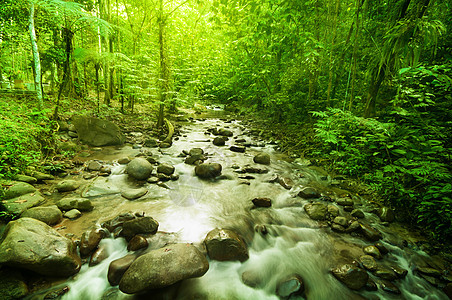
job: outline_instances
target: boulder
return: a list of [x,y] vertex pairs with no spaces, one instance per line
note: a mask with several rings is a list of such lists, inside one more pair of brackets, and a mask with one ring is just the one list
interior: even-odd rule
[[4,300],[23,299],[28,293],[28,288],[23,278],[19,272],[15,270],[4,268],[0,270],[0,299]]
[[35,192],[27,194],[14,198],[6,200],[3,201],[3,204],[7,212],[9,212],[15,214],[21,214],[28,209],[39,205],[43,204],[45,201],[44,197],[37,191],[35,191]]
[[97,147],[101,146],[114,145],[118,145],[123,144],[125,140],[124,136],[117,125],[109,121],[90,117],[79,116],[75,116],[72,118],[72,122],[74,125],[76,130],[81,141],[89,145]]
[[75,274],[80,270],[81,264],[80,258],[77,254],[75,244],[69,239],[60,235],[57,231],[46,224],[40,221],[30,218],[21,218],[15,221],[9,222],[0,238],[0,264],[26,269],[33,271],[46,276],[66,277]]
[[57,192],[64,192],[73,191],[77,189],[80,185],[81,184],[74,180],[63,180],[57,184],[55,188],[59,191]]
[[89,267],[94,266],[99,264],[103,261],[109,257],[109,250],[107,246],[101,244],[94,252],[91,256],[89,262]]
[[175,167],[169,164],[163,163],[157,167],[157,173],[162,173],[169,176],[173,174],[175,170]]
[[38,180],[34,177],[26,175],[20,174],[18,174],[14,176],[14,180],[21,182],[30,183],[28,184],[33,184],[37,182]]
[[36,191],[36,188],[30,184],[25,182],[14,182],[5,192],[3,198],[7,200],[10,199],[20,197],[20,196],[32,193]]
[[270,207],[272,203],[271,199],[263,197],[257,197],[259,198],[254,198],[252,201],[255,206],[258,207]]
[[199,148],[192,148],[188,153],[189,156],[196,156],[203,155],[204,153],[203,149]]
[[382,257],[381,253],[380,252],[377,247],[371,245],[363,248],[363,252],[368,255],[372,256],[377,259],[381,259]]
[[59,223],[62,219],[62,213],[60,209],[55,205],[51,205],[53,206],[45,206],[35,207],[28,209],[22,213],[21,217],[26,217],[36,219],[41,221],[47,224],[48,225],[53,225]]
[[126,172],[132,177],[138,180],[145,180],[150,177],[150,176],[152,172],[153,168],[152,164],[148,162],[145,158],[139,157],[134,159],[128,164],[126,168]]
[[246,151],[246,147],[242,145],[231,145],[229,149],[234,152],[243,153]]
[[253,160],[255,163],[269,165],[270,163],[270,155],[266,153],[260,153],[255,156],[254,156]]
[[205,238],[204,242],[206,246],[208,254],[211,259],[222,261],[231,261],[238,260],[242,262],[249,258],[247,246],[242,237],[233,231],[232,230],[216,228],[210,231]]
[[233,132],[227,129],[221,128],[218,131],[218,135],[224,136],[227,137],[231,137],[233,136]]
[[102,166],[102,164],[100,162],[96,161],[90,161],[87,166],[87,170],[92,171],[97,171],[101,170]]
[[353,200],[351,198],[345,197],[343,198],[338,198],[336,201],[337,204],[343,206],[353,206],[354,204]]
[[85,198],[79,198],[65,197],[58,201],[57,204],[58,208],[64,211],[68,211],[74,209],[76,209],[82,211],[92,211],[94,207],[90,200]]
[[53,180],[54,178],[55,177],[49,174],[44,173],[36,171],[32,173],[32,176],[36,178],[39,181],[49,180]]
[[376,261],[375,258],[369,255],[364,255],[359,258],[360,263],[362,264],[364,268],[372,272],[376,270],[378,266]]
[[108,270],[108,274],[107,276],[109,283],[113,286],[118,285],[122,277],[127,270],[133,262],[137,259],[139,255],[136,253],[132,253],[134,254],[129,254],[121,258],[112,261],[109,266]]
[[195,174],[199,177],[205,179],[209,179],[214,178],[220,175],[222,170],[222,168],[221,164],[217,163],[204,163],[195,167]]
[[345,229],[348,225],[348,220],[344,217],[338,216],[334,218],[333,223],[343,226]]
[[337,206],[330,204],[328,204],[327,207],[328,214],[331,218],[335,218],[335,217],[339,216],[339,208]]
[[393,281],[394,280],[398,278],[397,274],[389,267],[388,267],[384,265],[378,265],[377,269],[374,271],[374,275],[385,280]]
[[383,207],[379,209],[378,214],[379,217],[381,221],[386,222],[393,222],[395,218],[395,214],[393,210],[387,207]]
[[343,283],[349,288],[354,290],[358,290],[365,286],[368,282],[369,276],[366,271],[360,268],[350,264],[344,264],[332,270],[333,276]]
[[131,200],[137,199],[147,194],[148,190],[145,188],[142,188],[138,189],[130,189],[122,191],[121,194],[124,198]]
[[381,239],[382,238],[382,234],[380,232],[373,228],[365,224],[361,224],[360,222],[360,225],[359,232],[368,240],[372,242],[375,242]]
[[248,270],[243,272],[241,277],[242,281],[244,284],[253,288],[261,287],[262,286],[264,281],[263,274],[260,272],[259,272],[252,270]]
[[325,220],[327,215],[328,208],[326,204],[320,203],[316,202],[318,203],[309,203],[304,206],[304,209],[310,218],[314,220]]
[[298,196],[303,198],[308,199],[318,198],[321,196],[320,194],[315,188],[311,187],[304,187],[298,194]]
[[302,294],[304,291],[304,284],[302,278],[298,275],[293,275],[278,283],[276,291],[276,293],[280,298],[285,299],[286,299],[292,296]]
[[127,248],[130,251],[136,251],[143,248],[147,248],[149,244],[146,238],[144,237],[139,235],[135,235],[129,242]]
[[159,225],[159,223],[151,217],[140,217],[135,219],[126,221],[123,224],[123,230],[121,234],[128,239],[132,238],[134,236],[137,234],[148,234],[146,233],[152,234],[156,233]]
[[351,215],[356,218],[364,218],[365,216],[363,212],[364,211],[362,211],[359,209],[355,209],[351,211]]
[[105,232],[98,228],[96,229],[92,229],[85,232],[82,235],[79,246],[80,254],[82,257],[86,257],[90,255],[98,246],[100,242],[105,236]]
[[127,164],[131,161],[128,157],[124,157],[117,160],[119,161],[116,161],[120,164]]
[[213,144],[217,146],[224,146],[225,144],[225,138],[223,137],[215,137],[213,140]]
[[393,283],[389,281],[383,280],[380,284],[381,289],[386,292],[399,295],[401,293],[398,287],[393,284]]
[[140,293],[147,290],[157,289],[169,286],[185,279],[199,277],[205,274],[209,267],[206,257],[194,246],[190,244],[173,244],[159,249],[150,251],[136,259],[127,270],[120,281],[119,288],[123,293],[132,294]]

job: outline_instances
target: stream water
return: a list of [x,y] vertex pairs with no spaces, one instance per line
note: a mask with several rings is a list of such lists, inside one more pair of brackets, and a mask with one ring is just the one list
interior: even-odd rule
[[[128,175],[124,173],[125,166],[113,162],[112,173],[109,177],[97,177],[81,194],[90,198],[96,209],[74,221],[65,221],[63,233],[74,232],[80,233],[124,212],[143,212],[159,221],[159,231],[171,233],[171,239],[178,242],[201,243],[209,231],[217,227],[232,229],[241,234],[249,245],[249,259],[243,263],[211,261],[208,272],[203,277],[182,281],[175,299],[280,299],[274,294],[279,281],[292,274],[299,274],[303,279],[305,286],[304,298],[314,300],[347,299],[448,299],[446,295],[413,273],[412,258],[426,256],[421,252],[408,251],[397,240],[397,234],[386,234],[388,228],[380,225],[375,215],[366,212],[366,220],[392,239],[383,239],[384,245],[390,250],[385,259],[394,262],[409,271],[407,277],[395,283],[401,291],[401,295],[394,295],[381,290],[373,292],[363,291],[353,292],[332,276],[331,268],[363,255],[362,247],[372,244],[358,237],[334,232],[324,223],[311,220],[302,209],[308,201],[296,196],[299,190],[306,186],[315,186],[324,193],[334,197],[340,192],[332,188],[330,177],[315,169],[288,160],[271,145],[248,147],[245,153],[238,153],[228,150],[236,138],[243,138],[255,145],[261,142],[250,137],[245,127],[237,121],[226,123],[217,119],[191,121],[182,127],[180,136],[169,149],[149,149],[160,163],[169,163],[175,167],[180,180],[167,182],[168,189],[152,184],[143,185],[149,190],[146,196],[134,201],[126,200],[117,194],[123,189],[140,187],[137,183],[128,179]],[[85,264],[79,274],[68,282],[69,292],[61,299],[130,299],[139,297],[124,294],[115,287],[110,287],[106,276],[109,264],[113,260],[126,255],[127,244],[122,238],[116,239],[109,238],[102,241],[108,249],[109,258],[93,268]],[[201,180],[194,175],[194,166],[183,163],[184,159],[178,156],[181,152],[196,147],[202,148],[208,155],[208,162],[219,162],[223,168],[221,180]],[[264,166],[253,164],[253,156],[261,151],[271,155],[271,163],[266,174],[249,174],[255,179],[241,179],[235,169],[247,165]],[[88,158],[114,161],[122,157],[136,155],[141,151],[125,146],[118,149],[107,147]],[[206,129],[219,126],[233,131],[234,135],[223,147],[214,146]],[[262,284],[253,289],[242,282],[242,274],[245,270],[259,274]],[[291,190],[287,190],[277,183],[268,182],[276,175],[292,179],[294,185]],[[252,199],[258,197],[272,198],[272,208],[253,208]],[[266,235],[259,234],[253,229],[257,225],[265,225],[268,231]],[[290,299],[305,299],[299,296]],[[355,197],[359,206],[360,199]]]

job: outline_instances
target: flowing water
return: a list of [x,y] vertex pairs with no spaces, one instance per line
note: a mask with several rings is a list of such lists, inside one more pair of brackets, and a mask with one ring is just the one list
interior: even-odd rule
[[[384,243],[391,251],[385,256],[410,272],[407,277],[396,282],[403,295],[393,295],[383,291],[369,292],[365,291],[353,292],[332,276],[330,269],[341,263],[348,262],[363,255],[362,247],[371,244],[358,237],[335,233],[324,223],[310,220],[302,208],[308,201],[295,196],[302,187],[314,186],[334,197],[338,191],[330,188],[330,178],[312,168],[289,161],[271,145],[248,147],[245,154],[230,151],[228,145],[234,144],[234,137],[243,137],[253,144],[261,141],[252,140],[240,122],[224,123],[218,119],[196,120],[183,126],[179,137],[169,149],[149,149],[158,160],[174,165],[180,180],[167,182],[168,189],[152,184],[144,184],[149,193],[138,200],[130,201],[121,197],[118,192],[126,188],[137,188],[137,183],[128,179],[122,165],[114,164],[112,174],[107,178],[99,177],[81,193],[92,200],[96,209],[75,221],[65,221],[66,228],[61,232],[81,232],[126,211],[143,212],[159,221],[159,231],[171,233],[171,239],[178,242],[201,243],[208,232],[216,227],[232,229],[241,234],[249,245],[249,259],[243,263],[211,261],[208,272],[202,277],[183,281],[178,290],[176,299],[278,299],[275,293],[278,282],[291,274],[300,274],[306,286],[305,298],[315,300],[344,299],[448,299],[444,294],[413,274],[411,258],[424,254],[409,252],[384,239]],[[110,257],[95,267],[83,266],[82,270],[68,283],[70,290],[62,299],[130,299],[134,297],[120,292],[117,288],[109,286],[106,276],[109,263],[127,253],[125,240],[109,238],[102,241],[108,249]],[[179,153],[200,146],[208,155],[208,161],[222,164],[222,180],[201,180],[194,175],[194,166],[185,164]],[[239,166],[251,165],[264,168],[253,163],[253,156],[261,151],[271,154],[271,165],[265,167],[270,171],[265,174],[251,174],[255,179],[240,179],[241,174],[233,171]],[[136,155],[141,151],[125,146],[119,149],[107,147],[90,158],[115,160],[128,155]],[[214,146],[206,130],[215,126],[226,127],[234,132],[234,136],[222,147]],[[253,289],[242,282],[242,274],[245,270],[259,275],[262,284]],[[292,190],[287,190],[277,183],[269,183],[275,174],[291,179],[294,183]],[[272,208],[253,208],[251,200],[257,197],[267,197],[272,199]],[[388,229],[380,226],[372,214],[366,212],[366,219],[385,233]],[[268,231],[266,235],[255,233],[255,225],[265,225]],[[290,299],[305,299],[299,296]]]

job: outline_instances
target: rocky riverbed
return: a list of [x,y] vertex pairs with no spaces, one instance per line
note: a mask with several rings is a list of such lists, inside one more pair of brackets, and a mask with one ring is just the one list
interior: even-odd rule
[[[20,176],[7,192],[4,204],[10,211],[21,214],[21,218],[8,224],[4,229],[0,241],[0,299],[124,299],[145,297],[157,299],[450,299],[452,291],[449,261],[445,255],[428,255],[419,247],[424,239],[397,223],[397,211],[386,207],[377,206],[367,199],[343,189],[344,179],[334,178],[305,159],[288,158],[277,150],[277,145],[261,139],[258,131],[243,122],[228,119],[186,119],[177,130],[171,144],[159,148],[159,140],[149,136],[147,129],[121,132],[117,126],[111,125],[113,143],[107,140],[105,131],[100,143],[89,128],[86,133],[77,128],[99,123],[95,120],[80,120],[68,126],[61,124],[62,134],[67,146],[79,139],[93,146],[85,146],[74,160],[58,162],[57,177],[37,172]],[[110,145],[125,141],[126,145]]]

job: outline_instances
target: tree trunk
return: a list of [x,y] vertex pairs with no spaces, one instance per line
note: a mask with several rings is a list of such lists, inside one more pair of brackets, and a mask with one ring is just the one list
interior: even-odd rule
[[30,7],[29,22],[29,31],[31,42],[33,56],[34,68],[34,83],[37,94],[38,103],[38,110],[42,110],[43,106],[43,96],[41,82],[41,66],[38,48],[36,34],[35,30],[34,21],[35,5],[34,0],[30,0],[29,3]]
[[333,78],[333,56],[337,31],[337,20],[339,13],[340,5],[340,1],[342,0],[337,0],[333,20],[333,34],[331,43],[331,47],[329,61],[329,78],[327,92],[327,104],[326,102],[327,107],[330,107],[331,93]]
[[368,93],[366,103],[364,115],[365,118],[374,117],[375,115],[376,100],[378,95],[378,93],[382,83],[385,76],[385,71],[386,67],[384,66],[380,69],[376,68],[376,69],[373,73],[369,89],[368,88]]
[[169,71],[167,63],[165,38],[165,25],[166,20],[163,13],[163,0],[160,0],[159,3],[160,8],[158,21],[159,31],[158,43],[159,41],[160,70],[159,99],[160,101],[158,118],[157,127],[162,129],[164,122],[164,104],[168,90]]

